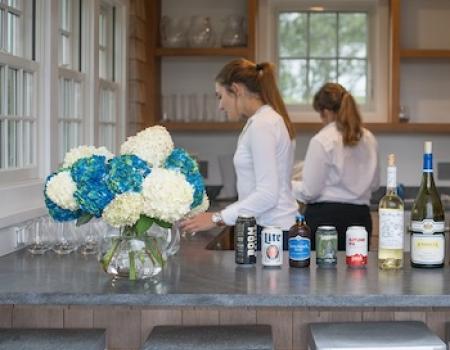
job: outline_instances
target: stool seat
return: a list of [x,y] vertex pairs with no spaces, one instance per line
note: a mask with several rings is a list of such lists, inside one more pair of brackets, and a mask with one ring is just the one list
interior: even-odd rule
[[141,349],[146,350],[244,350],[274,350],[273,345],[271,327],[267,325],[225,325],[221,326],[155,326]]
[[394,321],[392,322],[363,322],[359,323],[355,322],[339,323],[314,323],[310,325],[309,349],[314,350],[337,350],[341,349],[364,350],[388,349],[393,350],[446,350],[446,345],[440,338],[430,331],[428,327],[422,322],[414,321]]
[[97,330],[89,329],[85,330],[79,329],[0,329],[0,350],[87,350],[104,350],[106,347],[105,330]]

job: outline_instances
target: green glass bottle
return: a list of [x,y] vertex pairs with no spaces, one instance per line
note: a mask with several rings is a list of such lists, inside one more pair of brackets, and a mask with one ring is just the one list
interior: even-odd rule
[[440,197],[435,185],[433,176],[432,155],[432,142],[428,140],[425,144],[423,160],[423,172],[422,179],[418,194],[414,202],[411,214],[411,264],[414,267],[429,268],[443,267],[445,256],[445,222],[444,211]]

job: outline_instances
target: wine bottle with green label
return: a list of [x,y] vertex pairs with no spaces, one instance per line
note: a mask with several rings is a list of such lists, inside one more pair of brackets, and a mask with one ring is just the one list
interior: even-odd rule
[[423,161],[423,173],[421,183],[418,194],[414,202],[411,214],[411,263],[412,267],[432,268],[444,266],[445,252],[445,238],[444,234],[445,222],[444,212],[441,200],[435,185],[433,176],[432,153],[432,141],[425,142]]

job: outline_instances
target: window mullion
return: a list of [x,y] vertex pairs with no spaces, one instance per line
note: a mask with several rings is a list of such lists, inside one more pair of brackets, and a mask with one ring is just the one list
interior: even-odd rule
[[310,19],[310,12],[307,12],[307,37],[306,56],[307,56],[306,63],[306,90],[308,95],[311,95],[310,86],[309,76],[310,66],[310,46],[311,38]]
[[17,148],[15,153],[18,155],[18,159],[16,159],[16,167],[23,167],[23,140],[20,140],[17,136],[20,135],[23,139],[22,126],[23,122],[22,119],[24,116],[23,105],[24,101],[23,96],[23,89],[24,69],[18,70],[17,93],[17,104],[18,102],[17,110],[17,114],[20,119],[16,122],[16,126],[15,128],[16,132],[16,137],[15,142]]
[[337,35],[336,40],[336,80],[338,83],[339,79],[339,60],[340,56],[339,49],[340,46],[339,37],[340,24],[339,17],[339,12],[336,12],[336,31]]

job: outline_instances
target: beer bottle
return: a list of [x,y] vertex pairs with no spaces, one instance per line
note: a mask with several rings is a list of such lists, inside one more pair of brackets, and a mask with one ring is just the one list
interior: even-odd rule
[[303,267],[307,267],[310,265],[311,245],[311,232],[305,221],[304,215],[296,215],[296,223],[290,228],[289,233],[288,239],[289,259],[289,263],[290,267],[295,267],[299,268]]

